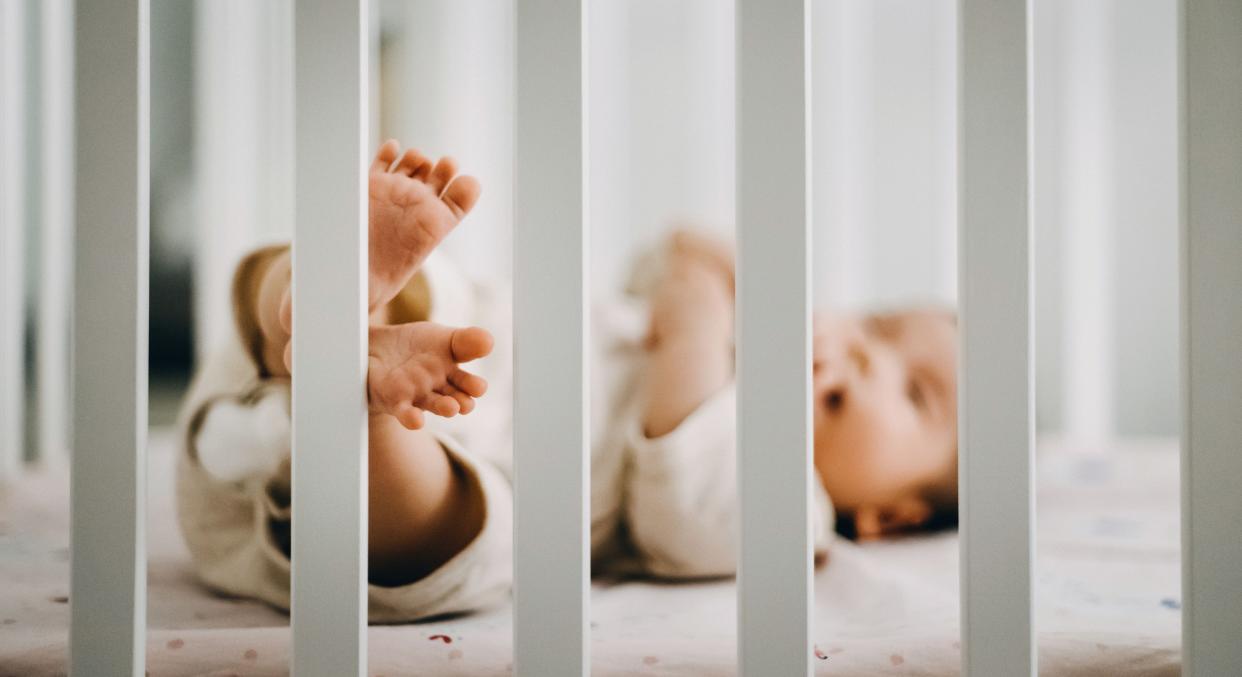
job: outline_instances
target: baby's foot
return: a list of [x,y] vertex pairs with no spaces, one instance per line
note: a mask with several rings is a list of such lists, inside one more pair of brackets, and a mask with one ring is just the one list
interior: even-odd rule
[[445,417],[469,413],[474,407],[474,399],[483,396],[487,386],[485,379],[461,369],[458,365],[489,355],[493,345],[492,335],[480,328],[452,328],[430,322],[416,322],[398,325],[378,325],[370,327],[369,344],[368,398],[371,412],[394,415],[407,429],[417,429],[423,426],[423,410]]
[[380,147],[369,172],[369,308],[373,312],[395,297],[430,253],[476,204],[481,189],[477,180],[470,176],[458,176],[453,158],[444,157],[434,164],[415,149],[407,149],[398,161],[399,143],[390,139]]

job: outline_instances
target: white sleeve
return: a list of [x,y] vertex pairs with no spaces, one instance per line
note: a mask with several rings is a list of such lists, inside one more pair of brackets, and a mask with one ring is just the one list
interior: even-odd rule
[[633,465],[628,479],[627,522],[635,545],[640,552],[646,568],[655,575],[678,577],[733,575],[736,565],[738,521],[735,454],[736,438],[734,422],[735,390],[731,385],[706,401],[671,432],[658,438],[645,437],[640,419],[630,426],[627,443]]
[[269,477],[290,452],[291,427],[288,392],[275,388],[264,391],[252,401],[235,398],[222,398],[208,404],[193,443],[200,464],[213,478],[227,482],[236,482]]
[[[736,391],[732,384],[703,403],[673,431],[659,438],[646,438],[636,420],[628,437],[633,467],[629,477],[627,519],[633,541],[641,553],[647,570],[656,575],[674,577],[722,576],[735,574],[740,524],[736,468]],[[813,479],[812,505],[810,509],[816,552],[824,551],[831,537],[834,518],[832,506],[817,477]]]

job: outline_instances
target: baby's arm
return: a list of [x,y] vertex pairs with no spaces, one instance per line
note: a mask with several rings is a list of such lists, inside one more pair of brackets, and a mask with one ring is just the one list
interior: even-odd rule
[[727,251],[722,254],[717,243],[692,234],[678,232],[671,241],[667,274],[656,289],[652,303],[643,417],[643,429],[646,436],[654,438],[670,433],[707,400],[731,381],[733,373],[733,294],[731,258]]

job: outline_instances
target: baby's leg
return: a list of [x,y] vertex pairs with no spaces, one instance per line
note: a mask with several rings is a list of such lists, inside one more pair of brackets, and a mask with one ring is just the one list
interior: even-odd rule
[[[459,369],[456,363],[485,355],[491,348],[490,335],[478,329],[455,330],[424,322],[386,327],[383,304],[372,308],[368,392],[373,400],[369,420],[369,580],[382,585],[400,585],[421,579],[462,550],[481,530],[484,513],[483,497],[474,482],[456,467],[435,437],[421,428],[421,411],[400,405],[400,397],[443,415],[467,412],[486,387],[482,380]],[[390,258],[378,261],[387,271],[378,275],[372,265],[371,297],[385,303],[396,293],[391,286],[407,281],[415,268],[472,204],[478,184],[451,180],[451,165],[405,167],[414,156],[408,153],[392,171],[409,174],[395,182],[379,177],[386,190],[419,192],[402,182],[429,171],[426,184],[436,183],[440,192],[439,206],[414,199],[408,206],[406,225],[417,225],[420,235],[398,261]],[[291,376],[291,347],[290,256],[288,250],[267,256],[255,273],[235,282],[235,304],[241,325],[256,328],[253,351],[268,375],[279,378]],[[386,235],[376,233],[376,170],[372,172],[372,246],[379,237],[398,237],[389,228]],[[378,168],[396,149],[387,143],[376,160]],[[428,220],[442,218],[442,226],[426,230]]]
[[[373,412],[369,417],[369,579],[378,584],[397,585],[414,581],[427,575],[463,549],[481,530],[484,512],[483,499],[475,485],[456,468],[436,438],[428,431],[407,429],[394,416]],[[238,309],[252,307],[253,317],[241,319],[243,324],[257,325],[261,338],[260,353],[267,371],[274,377],[290,377],[284,357],[291,338],[288,321],[281,317],[282,299],[288,295],[290,262],[287,250],[274,256],[252,281],[240,280],[239,298],[254,303],[238,303]],[[402,327],[382,327],[394,331]]]

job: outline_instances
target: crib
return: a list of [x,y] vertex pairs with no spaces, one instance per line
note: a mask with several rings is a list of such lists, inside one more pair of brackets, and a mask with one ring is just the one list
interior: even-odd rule
[[[75,188],[76,227],[54,191],[43,199],[53,210],[42,247],[40,339],[54,347],[69,331],[60,318],[72,303],[72,360],[54,349],[41,353],[40,380],[72,372],[72,394],[51,390],[40,408],[40,429],[73,432],[72,480],[71,675],[143,675],[146,643],[146,491],[150,0],[77,1],[71,36],[67,1],[45,3],[45,71],[60,78],[45,100],[51,122],[41,146],[59,173],[49,190]],[[514,671],[525,676],[589,674],[588,346],[588,3],[581,0],[517,0],[514,292],[515,344],[515,449]],[[811,675],[815,659],[812,635],[810,336],[810,103],[808,66],[811,0],[737,0],[738,468],[742,535],[738,579],[738,671],[746,675]],[[1034,507],[1033,243],[1029,204],[1030,13],[1020,0],[959,0],[959,176],[961,647],[964,675],[1037,674],[1033,591]],[[296,4],[296,187],[294,347],[294,503],[291,672],[298,675],[366,675],[365,176],[369,150],[367,101],[370,30],[364,0]],[[1234,485],[1242,473],[1242,361],[1232,354],[1242,327],[1242,7],[1232,0],[1180,0],[1180,93],[1183,673],[1227,676],[1242,667],[1242,541],[1234,537],[1242,503]],[[21,471],[22,247],[18,219],[22,133],[16,123],[20,3],[4,0],[0,191],[3,227],[0,345],[0,478]],[[70,241],[74,254],[72,294],[64,284]],[[560,393],[562,408],[546,407],[547,393]]]

